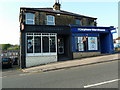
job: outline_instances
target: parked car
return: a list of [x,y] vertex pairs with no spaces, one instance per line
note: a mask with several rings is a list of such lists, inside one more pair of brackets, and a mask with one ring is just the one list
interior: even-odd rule
[[18,58],[13,58],[13,65],[18,65]]
[[2,62],[2,67],[7,67],[12,68],[13,64],[13,60],[11,58],[7,57],[2,57],[1,61],[2,59],[1,64]]
[[116,43],[115,45],[114,43],[114,50],[116,51],[120,51],[120,43]]

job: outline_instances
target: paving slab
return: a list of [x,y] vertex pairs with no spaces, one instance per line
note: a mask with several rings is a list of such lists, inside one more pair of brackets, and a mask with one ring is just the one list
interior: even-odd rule
[[84,58],[80,59],[77,59],[66,61],[59,62],[47,64],[46,65],[42,65],[33,67],[22,69],[23,72],[43,72],[55,70],[61,69],[74,67],[86,65],[94,64],[99,63],[112,61],[116,60],[120,60],[119,54],[110,54],[112,55],[108,55],[93,57]]

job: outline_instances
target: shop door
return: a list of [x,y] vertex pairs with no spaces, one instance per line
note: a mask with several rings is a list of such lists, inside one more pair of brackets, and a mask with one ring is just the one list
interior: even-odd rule
[[64,54],[64,39],[62,38],[58,38],[58,54]]

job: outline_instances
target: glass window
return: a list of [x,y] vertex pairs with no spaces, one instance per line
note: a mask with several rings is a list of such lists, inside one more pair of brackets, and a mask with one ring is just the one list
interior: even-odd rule
[[54,16],[50,15],[47,15],[47,25],[55,25],[55,23]]
[[75,37],[75,45],[76,51],[87,51],[94,50],[98,50],[98,38],[96,37],[90,37],[85,36],[81,37]]
[[56,48],[55,37],[50,37],[50,52],[56,52]]
[[57,45],[56,42],[57,44],[56,39],[56,34],[54,33],[27,33],[27,54],[30,55],[34,53],[34,55],[50,55],[51,51],[53,55],[58,53],[57,52],[56,48],[57,50],[56,45]]
[[83,37],[75,37],[75,43],[76,51],[84,51],[85,49],[84,48]]
[[78,51],[84,51],[84,44],[82,38],[83,37],[78,37]]
[[37,53],[41,53],[41,37],[39,36],[35,36],[34,40],[34,44],[35,50],[34,48],[35,51],[33,52]]
[[76,19],[76,24],[78,25],[82,24],[81,23],[79,19]]
[[45,37],[42,37],[43,50],[43,52],[49,52],[49,37],[45,36],[47,37],[43,36]]
[[25,16],[26,20],[26,24],[34,24],[34,19],[35,15],[32,13],[26,13],[26,18]]
[[33,36],[28,36],[27,39],[27,53],[33,53]]
[[98,50],[98,44],[97,37],[88,37],[88,50]]

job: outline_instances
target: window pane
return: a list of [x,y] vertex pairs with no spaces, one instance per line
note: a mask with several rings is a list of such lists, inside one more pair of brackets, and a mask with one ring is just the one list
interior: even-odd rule
[[47,22],[47,25],[55,25],[54,22]]
[[26,18],[25,16],[26,20],[26,24],[34,24],[34,19],[35,15],[32,13],[26,13]]
[[44,52],[49,52],[49,38],[47,37],[43,37],[42,39],[43,51]]
[[30,20],[26,20],[26,24],[34,24],[34,21]]
[[84,47],[82,37],[78,37],[78,51],[84,51]]
[[27,36],[27,53],[33,53],[33,36]]
[[35,36],[34,41],[35,53],[41,53],[41,37],[39,36]]
[[34,14],[32,13],[26,13],[26,18],[29,19],[34,19]]
[[88,37],[88,50],[98,50],[98,44],[97,37]]
[[76,19],[76,24],[80,24],[80,20],[78,19]]
[[54,16],[48,15],[47,18],[47,25],[55,25],[55,21],[54,23],[55,19],[54,21]]
[[48,21],[54,21],[54,16],[48,15],[47,19],[48,17]]
[[56,46],[55,41],[55,37],[50,37],[50,52],[56,52]]

